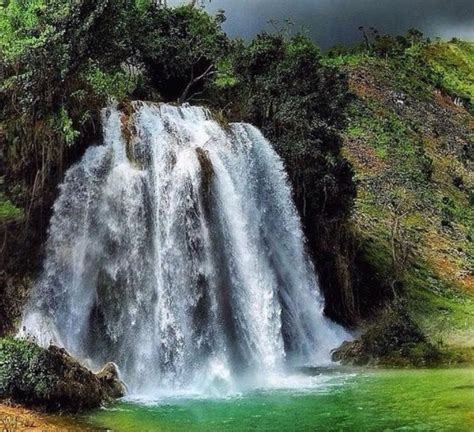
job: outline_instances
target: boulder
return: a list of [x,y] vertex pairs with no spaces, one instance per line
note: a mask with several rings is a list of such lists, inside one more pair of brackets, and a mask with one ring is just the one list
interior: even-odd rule
[[101,382],[109,397],[116,399],[123,397],[126,393],[126,387],[124,383],[120,379],[117,366],[114,363],[110,362],[103,367],[101,371],[97,373],[97,377]]
[[97,408],[108,402],[125,394],[125,386],[119,379],[116,366],[110,363],[97,375],[92,372],[67,353],[64,349],[54,346],[44,349],[27,340],[8,339],[0,339],[0,400],[9,401],[31,407],[52,411],[71,411],[75,412],[83,410]]
[[351,342],[345,342],[337,349],[332,352],[332,360],[346,365],[361,366],[365,365],[396,366],[423,366],[439,364],[442,359],[440,351],[428,341],[421,330],[407,312],[405,306],[395,304],[387,309],[378,317],[376,321],[367,327],[359,339]]

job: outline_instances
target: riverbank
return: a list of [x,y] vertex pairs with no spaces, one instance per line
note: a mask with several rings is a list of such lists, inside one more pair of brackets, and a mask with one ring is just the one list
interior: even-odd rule
[[67,431],[69,432],[84,431],[84,429],[74,425],[71,420],[65,417],[49,415],[36,411],[29,410],[25,408],[17,406],[2,404],[0,404],[0,429],[7,432],[14,431],[31,431],[54,432],[62,432]]

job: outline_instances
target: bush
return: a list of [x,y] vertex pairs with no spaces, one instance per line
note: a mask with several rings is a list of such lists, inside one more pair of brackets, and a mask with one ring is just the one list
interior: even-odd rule
[[4,339],[0,341],[0,398],[9,397],[16,401],[20,401],[28,403],[33,403],[38,400],[49,398],[58,382],[58,377],[53,374],[47,353],[47,351],[42,349],[33,343],[11,339]]

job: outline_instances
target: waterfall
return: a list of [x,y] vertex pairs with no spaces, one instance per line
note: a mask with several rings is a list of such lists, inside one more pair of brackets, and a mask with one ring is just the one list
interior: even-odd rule
[[344,330],[323,317],[323,306],[314,269],[305,251],[304,237],[282,161],[259,131],[251,125],[237,123],[224,127],[214,120],[208,111],[200,107],[162,105],[133,102],[127,115],[112,107],[103,111],[104,143],[88,149],[81,161],[69,169],[62,184],[51,221],[43,272],[36,285],[23,320],[22,332],[33,336],[42,344],[57,343],[93,367],[114,360],[132,391],[151,395],[159,389],[179,389],[220,384],[230,385],[244,375],[262,376],[291,366],[319,364],[328,361],[330,350],[340,344],[345,336]]

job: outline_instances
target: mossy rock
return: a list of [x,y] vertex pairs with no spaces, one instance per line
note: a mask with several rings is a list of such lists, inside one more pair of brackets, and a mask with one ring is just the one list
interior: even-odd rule
[[63,349],[54,346],[44,349],[27,340],[17,340],[8,338],[0,340],[0,400],[6,400],[32,407],[43,409],[49,411],[71,411],[75,412],[99,407],[115,398],[123,396],[125,392],[125,388],[118,378],[116,368],[110,365],[100,373],[96,375],[83,366],[73,358]]
[[375,322],[367,328],[363,335],[358,340],[351,342],[346,342],[332,353],[333,360],[346,364],[361,366],[366,365],[401,366],[427,366],[442,363],[442,353],[432,344],[426,338],[421,330],[406,311],[406,306],[395,305],[387,308]]

